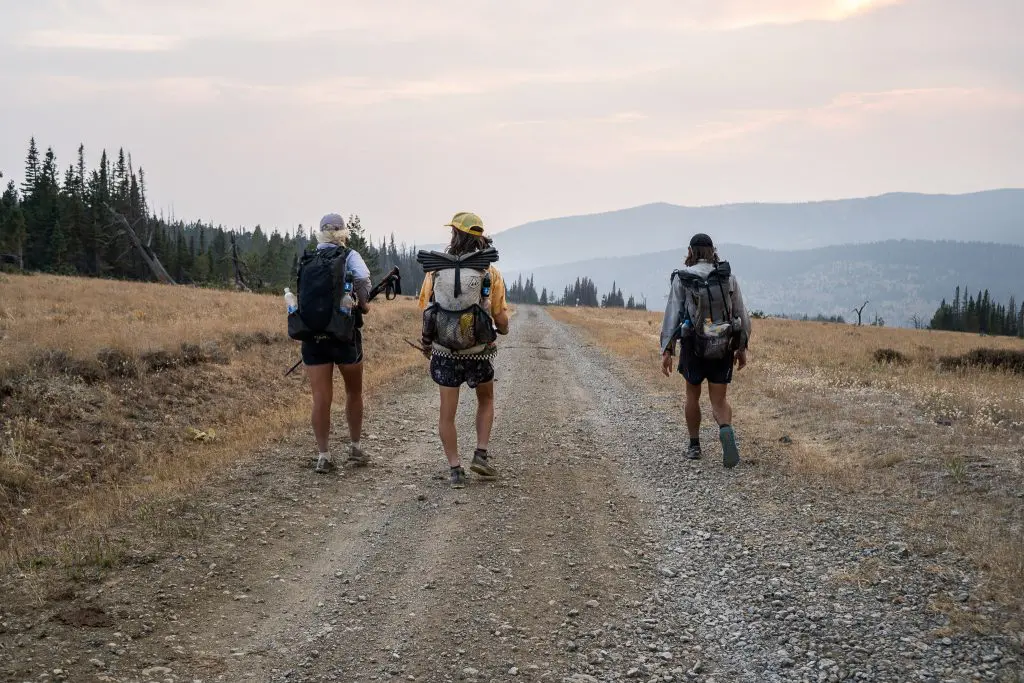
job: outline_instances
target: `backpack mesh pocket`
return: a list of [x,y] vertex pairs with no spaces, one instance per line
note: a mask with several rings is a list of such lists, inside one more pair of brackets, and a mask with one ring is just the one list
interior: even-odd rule
[[711,360],[724,359],[733,351],[733,326],[728,323],[719,323],[715,324],[705,324],[695,337],[695,349],[697,357]]
[[[497,338],[490,317],[478,304],[459,311],[448,311],[436,306],[432,315],[433,341],[453,351],[463,351],[477,346],[494,342]],[[425,318],[424,333],[428,324]]]

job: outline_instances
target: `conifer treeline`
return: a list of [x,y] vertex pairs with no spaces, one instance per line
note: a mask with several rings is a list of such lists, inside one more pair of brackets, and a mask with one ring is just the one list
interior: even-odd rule
[[645,301],[638,302],[632,295],[626,300],[620,288],[613,282],[612,291],[599,297],[596,284],[587,277],[578,278],[574,284],[565,287],[562,297],[558,298],[553,292],[549,294],[545,287],[538,296],[532,275],[524,281],[522,274],[507,288],[507,297],[510,302],[515,303],[547,305],[601,307],[616,307],[643,310],[647,310]]
[[[147,201],[144,169],[134,168],[131,156],[120,149],[113,162],[103,150],[98,168],[86,169],[84,146],[79,146],[76,161],[61,174],[53,148],[41,155],[33,137],[26,158],[24,180],[20,188],[10,180],[0,198],[0,261],[29,270],[64,274],[139,280],[153,280],[154,274],[120,218],[124,218],[149,256],[155,257],[177,283],[222,287],[234,286],[236,277],[233,249],[237,249],[240,276],[251,289],[279,291],[295,281],[298,258],[314,239],[313,231],[299,226],[293,235],[274,230],[268,233],[262,228],[232,230],[199,221],[187,222],[153,215]],[[369,242],[357,215],[348,220],[353,233],[350,245],[362,253],[376,278],[398,265],[406,292],[417,292],[424,274],[415,261],[415,248],[383,240],[378,248]]]
[[957,287],[953,302],[949,303],[943,299],[930,324],[931,329],[944,330],[1024,337],[1024,302],[1017,308],[1015,297],[1011,296],[1007,304],[1003,305],[992,300],[988,290],[979,291],[976,297],[968,294],[966,288]]

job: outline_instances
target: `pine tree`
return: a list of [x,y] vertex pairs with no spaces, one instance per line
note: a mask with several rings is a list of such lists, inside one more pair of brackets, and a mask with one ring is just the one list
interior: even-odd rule
[[3,194],[0,198],[0,253],[12,256],[18,261],[19,267],[24,267],[24,244],[27,234],[25,220],[19,198],[18,191],[13,181],[9,181]]
[[29,196],[33,193],[38,177],[40,169],[39,155],[37,145],[34,137],[31,137],[25,165],[25,173],[21,193],[23,197]]

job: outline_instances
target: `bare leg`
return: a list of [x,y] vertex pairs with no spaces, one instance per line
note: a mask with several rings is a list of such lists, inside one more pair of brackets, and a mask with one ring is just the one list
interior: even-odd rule
[[690,438],[695,439],[699,437],[701,421],[701,411],[700,407],[701,385],[696,385],[686,382],[686,395],[685,408],[684,412]]
[[727,393],[728,385],[724,384],[715,384],[709,382],[709,396],[712,407],[714,418],[719,425],[732,425],[732,410],[727,398]]
[[315,437],[320,453],[329,453],[329,443],[331,412],[331,407],[333,396],[333,364],[318,365],[306,366],[307,375],[311,384],[313,402],[311,422]]
[[454,467],[460,465],[460,459],[458,451],[457,434],[455,422],[459,399],[459,388],[440,386],[440,393],[439,433],[444,451],[450,466]]
[[477,449],[487,450],[494,420],[494,385],[492,381],[477,386],[476,391],[478,405],[476,419]]
[[359,443],[362,430],[363,414],[363,396],[362,392],[363,364],[360,362],[355,364],[338,366],[345,382],[346,400],[346,416],[351,442]]

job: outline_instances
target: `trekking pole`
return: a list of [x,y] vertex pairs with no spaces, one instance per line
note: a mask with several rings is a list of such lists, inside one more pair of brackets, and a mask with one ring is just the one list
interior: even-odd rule
[[[371,288],[367,302],[373,301],[383,290],[386,300],[392,300],[401,294],[401,275],[398,267],[396,266],[387,274],[382,279],[378,284]],[[284,375],[286,377],[290,376],[302,363],[301,357]]]

